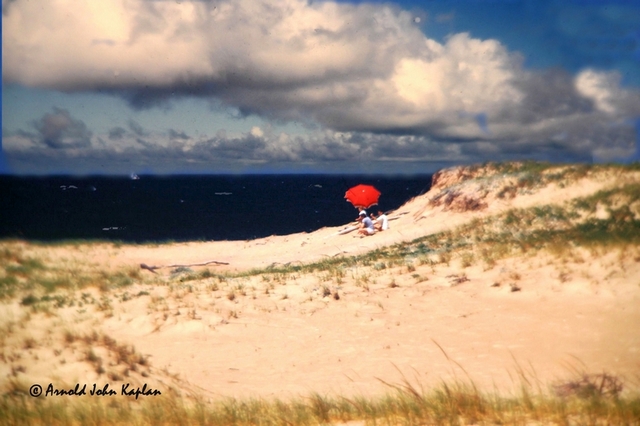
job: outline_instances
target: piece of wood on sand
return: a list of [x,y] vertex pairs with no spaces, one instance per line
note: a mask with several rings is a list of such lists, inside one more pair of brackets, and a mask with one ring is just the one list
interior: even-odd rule
[[154,270],[164,268],[184,267],[201,266],[205,266],[211,264],[224,265],[228,265],[228,262],[223,262],[215,260],[205,262],[192,264],[180,264],[160,265],[156,266],[152,265],[148,265],[144,263],[141,263],[140,266],[143,269],[148,270],[153,273],[157,273]]

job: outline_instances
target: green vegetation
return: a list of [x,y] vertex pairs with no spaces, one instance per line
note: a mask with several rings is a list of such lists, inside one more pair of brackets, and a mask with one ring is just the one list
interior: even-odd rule
[[606,163],[608,164],[565,164],[531,161],[524,161],[522,162],[509,162],[499,163],[489,162],[468,167],[469,173],[473,173],[482,177],[486,177],[498,174],[502,176],[520,174],[530,176],[534,176],[543,183],[571,179],[575,180],[586,176],[590,173],[605,171],[619,172],[622,171],[636,171],[640,170],[640,162],[636,162],[628,164]]
[[114,271],[97,270],[89,265],[82,265],[65,262],[52,262],[43,257],[38,259],[26,254],[26,249],[19,243],[7,242],[0,250],[0,299],[9,299],[20,293],[30,292],[32,297],[41,293],[53,293],[60,290],[73,290],[93,286],[102,290],[115,289],[128,286],[141,278],[141,273],[139,268],[130,267]]
[[[463,266],[470,266],[473,262],[475,252],[482,255],[489,263],[502,258],[547,249],[556,252],[567,253],[576,247],[595,248],[607,248],[617,247],[622,249],[640,244],[640,184],[630,184],[612,190],[600,192],[591,196],[577,199],[563,205],[545,205],[522,209],[513,209],[499,215],[475,220],[453,230],[416,239],[410,242],[394,245],[383,251],[372,252],[360,258],[376,260],[382,258],[392,262],[409,257],[417,258],[424,263],[443,262],[454,252],[462,256]],[[596,216],[599,209],[604,212],[602,217]],[[438,253],[438,257],[430,256]]]

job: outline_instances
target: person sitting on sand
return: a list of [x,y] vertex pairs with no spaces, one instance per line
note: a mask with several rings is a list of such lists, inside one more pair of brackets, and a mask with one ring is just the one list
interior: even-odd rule
[[375,222],[374,226],[377,231],[381,231],[388,230],[389,228],[389,222],[388,218],[384,212],[380,210],[378,210],[378,214],[377,218],[372,212],[371,216],[375,221]]
[[367,235],[373,235],[375,232],[373,221],[368,217],[366,215],[360,215],[358,219],[361,223],[361,228],[358,232],[358,233],[366,236]]
[[358,207],[359,213],[358,217],[356,218],[356,222],[358,222],[362,219],[363,215],[365,218],[367,215],[366,210],[362,207]]

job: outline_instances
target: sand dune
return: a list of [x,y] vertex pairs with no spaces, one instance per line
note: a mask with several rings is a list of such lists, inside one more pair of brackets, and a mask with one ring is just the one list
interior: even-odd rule
[[[367,238],[339,232],[352,224],[312,232],[246,241],[220,241],[149,245],[79,244],[39,245],[18,241],[2,241],[4,279],[34,258],[40,263],[34,272],[15,274],[20,289],[0,304],[3,347],[0,362],[0,392],[29,387],[31,383],[68,385],[93,382],[115,386],[128,382],[182,394],[196,393],[206,396],[297,396],[317,392],[321,394],[368,395],[389,391],[387,384],[407,379],[424,387],[453,378],[472,381],[483,389],[509,392],[519,387],[522,377],[544,388],[578,372],[608,372],[623,379],[628,390],[640,385],[640,247],[636,240],[586,245],[569,240],[549,245],[527,237],[527,230],[554,228],[554,219],[518,223],[507,239],[500,225],[508,212],[553,206],[576,212],[573,222],[608,218],[626,205],[626,221],[640,220],[640,196],[615,196],[613,204],[599,203],[593,212],[577,210],[571,202],[607,190],[640,185],[640,172],[632,168],[559,166],[533,170],[510,164],[508,169],[492,166],[461,167],[438,172],[431,190],[391,213],[391,229]],[[480,238],[491,230],[522,251],[493,253],[491,244]],[[36,282],[57,282],[52,293]],[[194,265],[212,261],[224,263],[177,268],[165,265]],[[154,273],[139,266],[161,266]],[[404,243],[414,248],[398,255]],[[454,242],[465,240],[467,244],[457,248]]]

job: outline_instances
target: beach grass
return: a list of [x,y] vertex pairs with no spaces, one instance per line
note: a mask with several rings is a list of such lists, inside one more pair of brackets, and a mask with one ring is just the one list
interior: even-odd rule
[[32,398],[22,394],[18,388],[13,395],[5,395],[0,401],[0,416],[5,424],[54,425],[121,424],[150,425],[305,425],[338,424],[362,424],[511,425],[552,424],[565,425],[637,425],[640,421],[640,397],[636,395],[621,396],[616,392],[610,393],[600,388],[597,377],[590,380],[583,377],[561,385],[573,391],[561,395],[537,390],[524,382],[518,393],[510,396],[480,392],[472,382],[443,382],[429,388],[411,384],[407,379],[400,383],[386,383],[390,392],[377,397],[328,395],[312,394],[287,400],[262,398],[220,398],[208,401],[198,396],[190,399],[161,395],[135,401],[122,396],[108,398],[92,397],[70,401],[70,397]]

